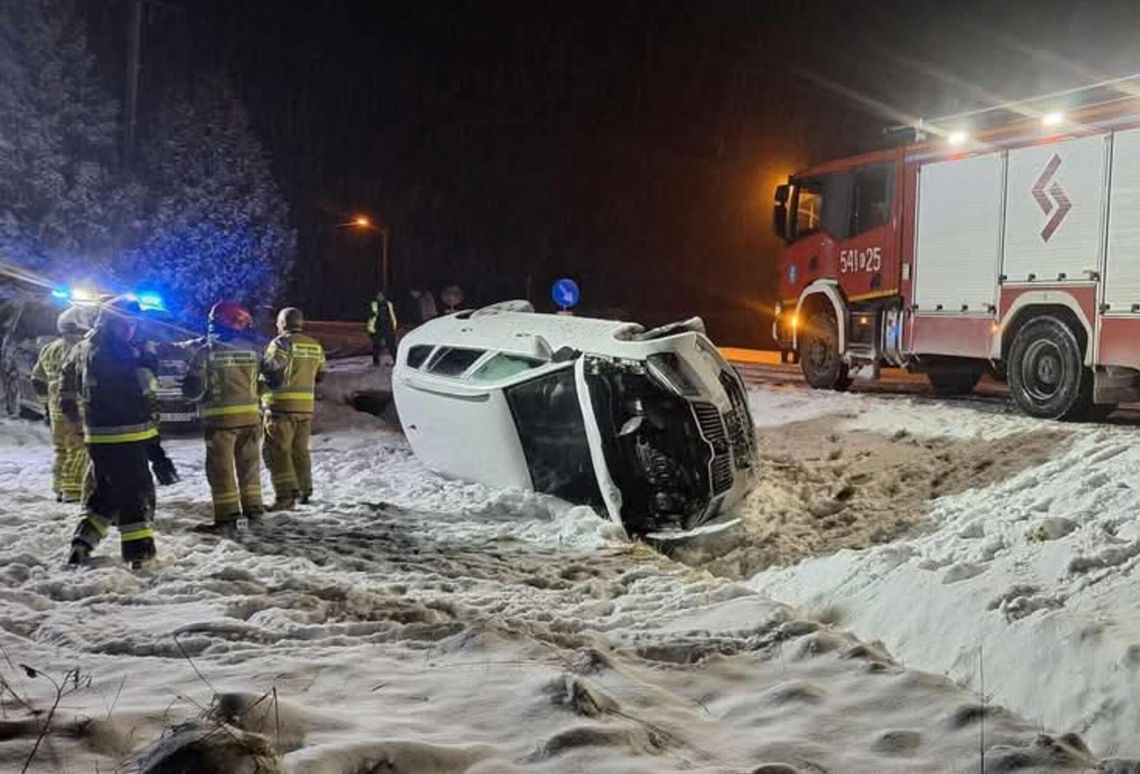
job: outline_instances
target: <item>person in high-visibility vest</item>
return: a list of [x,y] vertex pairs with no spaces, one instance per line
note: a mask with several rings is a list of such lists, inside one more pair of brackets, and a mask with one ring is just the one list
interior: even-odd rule
[[385,296],[383,291],[379,291],[371,303],[371,312],[367,325],[367,331],[372,341],[372,364],[376,366],[380,365],[382,351],[386,350],[389,358],[394,358],[396,351],[396,341],[397,319],[393,305]]
[[303,318],[301,309],[285,308],[279,312],[277,320],[278,335],[269,345],[263,359],[263,385],[262,404],[264,409],[265,461],[270,470],[275,496],[273,510],[291,510],[299,501],[306,505],[312,496],[313,488],[309,447],[315,403],[315,387],[325,374],[325,352],[318,341],[302,332]]
[[65,367],[62,391],[78,396],[78,402],[66,397],[62,402],[64,412],[73,419],[82,416],[85,440],[92,463],[84,496],[84,515],[73,536],[69,564],[83,564],[113,524],[118,528],[123,559],[137,569],[156,556],[154,525],[156,498],[151,466],[162,484],[178,481],[177,473],[159,443],[155,369],[158,359],[135,344],[141,310],[136,300],[121,297],[103,306],[92,334],[79,345]]
[[63,369],[90,326],[88,315],[79,307],[71,307],[59,315],[56,325],[61,336],[47,344],[41,351],[32,373],[33,386],[39,396],[46,399],[54,449],[53,488],[57,501],[69,503],[79,502],[89,460],[84,440],[82,423],[65,415],[62,406],[63,399],[75,399],[63,390]]
[[211,308],[208,319],[209,333],[193,357],[181,387],[186,398],[202,403],[201,414],[205,423],[206,472],[213,503],[213,524],[200,526],[200,531],[234,534],[240,517],[255,520],[264,514],[260,475],[262,434],[258,392],[261,361],[259,348],[248,335],[253,319],[249,311],[235,301],[221,301]]

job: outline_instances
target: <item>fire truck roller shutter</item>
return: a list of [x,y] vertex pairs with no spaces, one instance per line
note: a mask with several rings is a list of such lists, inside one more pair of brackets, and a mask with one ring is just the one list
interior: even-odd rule
[[996,289],[1000,260],[1002,193],[1004,173],[1004,157],[1000,152],[967,158],[924,165],[919,171],[914,275],[915,287],[914,303],[918,305],[917,314],[948,312],[987,313],[990,305],[996,304]]
[[1091,273],[1099,270],[1103,235],[1108,149],[1108,138],[1104,135],[1078,138],[1011,150],[1008,159],[1003,273],[1009,283],[1029,282],[1088,281]]
[[1116,133],[1113,140],[1111,185],[1108,224],[1107,257],[1104,284],[1104,301],[1108,306],[1105,314],[1111,315],[1134,313],[1134,306],[1140,305],[1140,128]]

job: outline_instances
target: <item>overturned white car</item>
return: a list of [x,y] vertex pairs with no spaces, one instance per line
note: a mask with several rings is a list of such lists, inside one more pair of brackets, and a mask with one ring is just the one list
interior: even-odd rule
[[424,464],[438,473],[498,487],[523,487],[592,506],[634,534],[673,533],[692,529],[734,507],[750,489],[757,460],[754,435],[742,381],[704,334],[699,318],[648,331],[632,323],[534,313],[526,302],[509,302],[433,320],[410,332],[400,344],[393,374],[394,398],[411,447]]

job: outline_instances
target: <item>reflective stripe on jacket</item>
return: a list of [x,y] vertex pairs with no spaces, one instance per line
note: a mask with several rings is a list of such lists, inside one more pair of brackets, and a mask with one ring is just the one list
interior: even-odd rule
[[[381,317],[380,302],[376,299],[371,300],[371,315],[367,324],[367,331],[370,336],[376,337],[377,335],[387,333],[383,329],[381,322]],[[397,319],[393,304],[386,300],[382,303],[387,307],[386,312],[387,319],[390,324],[390,331],[393,335],[398,326]]]
[[261,362],[257,346],[251,341],[237,337],[212,337],[195,354],[183,384],[183,392],[186,397],[203,403],[202,415],[208,426],[232,428],[256,425],[260,421],[258,391]]
[[267,389],[262,396],[262,405],[273,413],[314,413],[315,385],[324,371],[325,355],[322,346],[315,339],[299,332],[288,332],[277,337],[267,348],[263,362],[263,368],[268,375],[276,375],[278,387]]

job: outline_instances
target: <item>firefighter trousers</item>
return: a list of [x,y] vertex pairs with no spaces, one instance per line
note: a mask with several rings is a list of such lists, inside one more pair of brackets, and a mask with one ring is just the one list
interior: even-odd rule
[[262,434],[260,425],[231,428],[207,428],[205,433],[206,453],[206,473],[212,496],[215,523],[233,522],[243,514],[247,517],[261,515],[263,507],[260,477],[260,450]]
[[279,412],[267,414],[265,418],[265,462],[271,473],[275,497],[278,502],[289,502],[299,497],[308,498],[312,493],[311,460],[309,450],[312,422],[312,414]]
[[149,465],[148,449],[151,441],[88,444],[91,463],[84,503],[85,514],[75,532],[72,544],[82,544],[92,551],[107,533],[111,525],[117,526],[120,538],[122,556],[125,561],[142,560],[156,555],[153,525],[155,510],[155,491]]
[[54,453],[53,476],[53,490],[58,497],[66,502],[80,502],[89,461],[81,424],[69,419],[61,413],[51,415],[51,425]]

